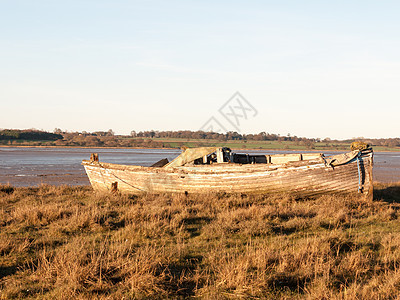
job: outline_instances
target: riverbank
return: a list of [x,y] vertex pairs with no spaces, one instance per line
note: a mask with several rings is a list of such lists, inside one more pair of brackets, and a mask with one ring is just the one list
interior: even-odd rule
[[[62,149],[66,148],[75,149],[130,149],[141,149],[158,150],[162,149],[169,150],[180,150],[181,147],[127,147],[120,146],[116,147],[102,146],[94,146],[90,147],[84,146],[66,146],[44,145],[0,145],[0,148],[34,148],[43,149],[47,148],[54,149]],[[315,152],[347,152],[351,149],[343,147],[342,149],[332,148],[322,148],[316,149],[298,148],[294,149],[284,148],[264,148],[260,147],[256,148],[243,148],[238,147],[230,149],[237,151],[275,151],[287,151],[294,152],[298,151]],[[378,147],[374,147],[374,152],[390,153],[391,152],[400,152],[400,148]],[[222,143],[216,146],[214,145],[211,147],[220,147],[224,146]]]
[[2,298],[55,298],[59,299],[82,298],[163,298],[191,297],[216,298],[220,297],[267,298],[278,299],[304,297],[318,298],[371,299],[396,297],[400,281],[397,267],[400,263],[400,184],[375,186],[375,201],[369,202],[356,197],[326,196],[309,199],[295,199],[289,196],[193,195],[148,195],[132,198],[116,195],[94,193],[89,187],[64,187],[47,186],[20,188],[0,186],[0,282]]
[[[194,148],[195,147],[227,147],[236,150],[246,151],[259,150],[269,150],[323,152],[332,151],[349,151],[351,142],[316,142],[312,144],[302,144],[298,142],[290,141],[235,141],[229,140],[225,141],[215,140],[185,139],[171,138],[172,139],[158,138],[124,138],[114,140],[114,145],[111,143],[95,144],[88,146],[86,142],[76,143],[70,143],[67,141],[14,141],[9,144],[0,144],[0,147],[26,147],[49,148],[81,148],[128,149],[179,149],[182,147]],[[373,146],[375,151],[384,152],[400,152],[400,147]]]

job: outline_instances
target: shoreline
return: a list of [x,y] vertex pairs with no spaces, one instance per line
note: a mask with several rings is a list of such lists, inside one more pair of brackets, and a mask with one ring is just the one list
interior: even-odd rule
[[[25,147],[6,147],[0,148],[0,157],[3,161],[0,165],[0,183],[5,184],[9,183],[15,186],[37,186],[38,184],[73,185],[89,184],[88,178],[81,164],[82,160],[88,159],[91,153],[95,152],[99,153],[103,161],[121,164],[136,165],[149,165],[163,158],[172,159],[181,153],[177,148],[166,150],[162,150],[162,148],[127,148],[115,147],[111,148],[71,147]],[[400,175],[398,171],[400,168],[400,152],[385,152],[375,151],[374,164],[374,179],[383,182],[396,182],[400,181]],[[237,153],[272,154],[283,154],[285,153],[290,155],[304,153],[317,154],[322,153],[329,156],[347,152],[338,150],[310,150],[306,151],[298,150],[278,150],[274,149],[268,150],[252,149],[238,149],[233,151]]]
[[[41,145],[0,145],[0,148],[45,148],[66,149],[70,148],[75,149],[80,149],[78,148],[85,149],[142,149],[157,150],[161,149],[170,150],[181,150],[180,148],[162,147],[163,148],[143,147],[117,147],[101,146],[97,147],[77,146],[61,146],[47,145],[49,146]],[[289,151],[294,152],[299,151],[322,152],[322,151],[333,152],[350,152],[350,149],[344,149],[340,150],[336,149],[319,149],[321,150],[315,149],[287,149],[265,148],[260,149],[258,148],[231,148],[232,150],[249,151]],[[400,149],[396,150],[374,150],[374,152],[379,153],[395,153],[399,152],[400,154]],[[213,147],[211,146],[204,146],[207,147]]]

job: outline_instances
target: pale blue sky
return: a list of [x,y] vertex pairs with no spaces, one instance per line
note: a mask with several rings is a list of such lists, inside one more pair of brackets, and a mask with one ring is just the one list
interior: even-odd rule
[[400,46],[400,2],[392,1],[111,1],[94,0],[66,1],[43,0],[0,0],[0,96],[3,112],[0,120],[0,128],[35,128],[52,130],[56,127],[66,130],[113,130],[124,135],[132,130],[198,130],[212,115],[223,121],[217,110],[238,90],[258,111],[257,116],[244,121],[240,125],[241,133],[264,132],[323,138],[380,137],[398,137],[400,130],[399,112]]

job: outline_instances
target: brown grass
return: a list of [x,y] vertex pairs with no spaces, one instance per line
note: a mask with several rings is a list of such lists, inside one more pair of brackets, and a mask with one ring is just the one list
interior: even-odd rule
[[17,298],[78,299],[181,298],[192,297],[209,299],[256,298],[357,299],[377,299],[396,298],[400,287],[400,223],[399,218],[400,184],[378,184],[376,188],[374,202],[369,202],[357,197],[343,196],[325,196],[307,199],[296,199],[288,195],[270,196],[223,195],[146,195],[139,197],[97,194],[87,187],[66,187],[42,186],[35,188],[16,188],[0,185],[0,295],[2,299]]

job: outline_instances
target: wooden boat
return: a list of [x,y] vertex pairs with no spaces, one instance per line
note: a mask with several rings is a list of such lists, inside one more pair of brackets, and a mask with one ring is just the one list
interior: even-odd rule
[[372,196],[372,180],[373,150],[366,144],[354,145],[351,152],[327,157],[319,153],[265,155],[241,154],[232,152],[229,148],[206,147],[186,149],[177,158],[170,162],[166,159],[159,161],[150,167],[112,164],[98,161],[98,154],[92,154],[91,159],[82,162],[93,188],[99,191],[111,191],[131,194],[152,193],[199,193],[216,192],[239,193],[292,193],[301,196],[306,196],[330,193],[358,193],[368,196]]

